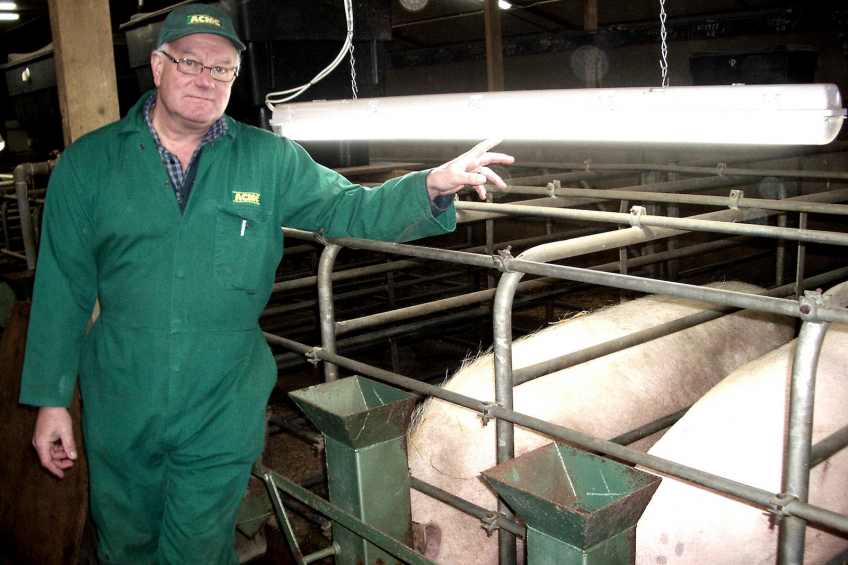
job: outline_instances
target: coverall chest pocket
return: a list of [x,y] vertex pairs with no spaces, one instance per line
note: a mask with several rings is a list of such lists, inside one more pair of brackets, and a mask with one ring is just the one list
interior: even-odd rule
[[251,209],[250,205],[239,207],[219,205],[216,232],[214,266],[214,276],[218,284],[223,288],[253,292],[257,290],[263,278],[269,276],[264,267],[266,262],[270,224],[268,216],[262,213],[261,209]]

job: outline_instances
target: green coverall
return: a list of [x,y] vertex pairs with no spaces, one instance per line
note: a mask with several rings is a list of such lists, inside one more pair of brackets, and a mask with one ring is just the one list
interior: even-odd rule
[[[22,404],[69,407],[78,373],[83,401],[83,430],[90,468],[92,515],[98,530],[103,564],[235,564],[232,542],[235,515],[247,483],[250,467],[263,448],[265,406],[276,379],[276,365],[257,322],[268,299],[283,250],[282,226],[312,231],[323,228],[325,235],[403,241],[451,231],[455,226],[454,207],[434,219],[426,191],[426,172],[410,174],[373,189],[360,187],[314,162],[300,146],[288,140],[226,118],[230,132],[202,149],[197,174],[183,214],[141,111],[147,93],[124,119],[84,136],[63,153],[49,183],[20,398]],[[97,297],[102,312],[86,338],[86,325]]]

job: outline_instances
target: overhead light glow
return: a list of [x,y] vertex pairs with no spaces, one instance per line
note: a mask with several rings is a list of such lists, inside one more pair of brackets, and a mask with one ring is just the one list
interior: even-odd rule
[[9,11],[17,9],[17,5],[13,2],[0,2],[0,10],[5,11]]
[[[498,0],[498,5],[500,9],[505,10],[506,10],[512,7],[511,3],[505,0]],[[482,3],[486,0],[477,0]]]
[[13,21],[18,20],[20,16],[18,13],[8,12],[0,12],[0,20],[9,21]]
[[514,140],[606,142],[642,142],[791,145],[828,144],[838,134],[846,115],[838,88],[831,84],[809,84],[805,85],[713,86],[652,88],[582,89],[498,92],[412,96],[280,104],[275,106],[271,124],[277,134],[296,140],[477,140],[493,137]]

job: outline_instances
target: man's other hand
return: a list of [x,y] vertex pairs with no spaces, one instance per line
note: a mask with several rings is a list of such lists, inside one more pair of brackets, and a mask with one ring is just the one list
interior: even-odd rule
[[478,144],[472,149],[449,162],[431,170],[427,177],[427,189],[431,200],[438,196],[452,194],[457,192],[466,185],[474,188],[482,201],[486,196],[485,182],[490,181],[502,189],[506,188],[504,181],[486,165],[493,163],[511,164],[515,159],[511,156],[500,153],[492,153],[488,151],[502,141],[498,139],[489,139]]
[[42,465],[52,473],[60,478],[64,476],[63,470],[72,467],[73,461],[77,459],[77,453],[73,435],[71,418],[67,409],[60,407],[41,407],[38,413],[32,443],[36,450]]

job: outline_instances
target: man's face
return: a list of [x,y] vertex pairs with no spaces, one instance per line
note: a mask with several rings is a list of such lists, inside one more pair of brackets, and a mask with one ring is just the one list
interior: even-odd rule
[[[151,58],[154,82],[158,89],[156,111],[157,117],[175,131],[205,131],[224,113],[230,96],[232,82],[223,82],[213,79],[208,69],[203,69],[199,75],[189,75],[179,72],[175,63],[154,53]],[[168,54],[177,59],[191,59],[205,66],[236,67],[238,60],[236,48],[225,38],[212,34],[192,34],[171,42],[167,50]]]

